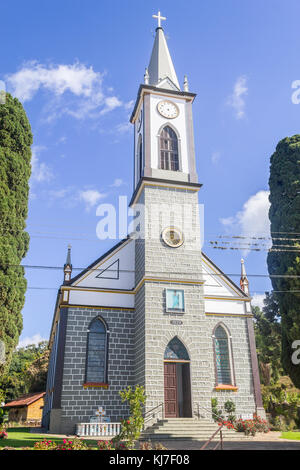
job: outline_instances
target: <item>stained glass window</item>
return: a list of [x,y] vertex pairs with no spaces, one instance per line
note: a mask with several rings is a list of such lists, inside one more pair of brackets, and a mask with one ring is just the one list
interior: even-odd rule
[[86,381],[91,382],[104,383],[106,380],[106,351],[107,335],[106,328],[104,324],[99,318],[94,319],[90,325],[88,336],[87,368],[86,371]]
[[165,351],[164,358],[165,360],[169,359],[176,360],[189,360],[189,356],[187,351],[185,347],[181,341],[176,337],[175,336],[168,344]]
[[166,170],[179,171],[178,143],[178,140],[176,134],[172,128],[166,125],[161,132],[160,137],[160,168]]
[[217,380],[218,384],[232,384],[231,376],[231,372],[229,352],[228,339],[227,334],[225,330],[222,326],[218,326],[215,331],[215,352],[216,358]]

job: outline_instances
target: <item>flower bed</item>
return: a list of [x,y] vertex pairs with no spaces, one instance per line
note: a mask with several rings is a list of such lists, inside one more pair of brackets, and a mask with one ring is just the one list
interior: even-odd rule
[[85,442],[79,439],[75,438],[74,440],[70,440],[64,439],[62,444],[58,444],[50,440],[48,440],[44,439],[43,441],[39,441],[34,444],[34,449],[37,450],[88,450],[88,447]]
[[243,432],[247,435],[251,435],[254,436],[258,432],[268,433],[270,430],[269,426],[266,420],[264,420],[257,416],[255,414],[253,419],[250,419],[246,420],[240,419],[236,420],[233,424],[234,425],[234,429],[238,432]]
[[8,437],[8,435],[6,431],[4,430],[3,429],[0,433],[0,439],[7,439]]

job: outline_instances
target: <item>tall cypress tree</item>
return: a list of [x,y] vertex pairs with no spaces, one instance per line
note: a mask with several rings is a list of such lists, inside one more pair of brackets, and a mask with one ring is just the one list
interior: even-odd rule
[[6,93],[5,100],[1,100],[0,109],[0,340],[5,347],[5,363],[0,366],[0,373],[7,369],[10,363],[12,353],[18,342],[19,336],[22,330],[22,316],[21,312],[25,299],[25,293],[27,285],[23,269],[20,264],[28,249],[29,243],[29,236],[25,229],[28,207],[29,180],[31,172],[31,153],[32,135],[30,125],[22,105],[17,99]]
[[[269,274],[282,276],[293,275],[300,276],[300,134],[279,141],[275,152],[271,157],[270,177],[269,181],[270,191],[270,200],[271,204],[269,214],[271,225],[271,231],[273,247],[267,258]],[[290,377],[296,387],[300,387],[300,364],[293,364],[292,355],[295,350],[292,345],[295,340],[300,340],[300,278],[284,277],[271,277],[273,289],[277,291],[276,298],[278,299],[281,318],[282,336],[282,364],[285,371]]]

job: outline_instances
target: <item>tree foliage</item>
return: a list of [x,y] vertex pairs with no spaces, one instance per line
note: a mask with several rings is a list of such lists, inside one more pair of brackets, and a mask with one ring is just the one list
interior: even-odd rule
[[18,348],[13,354],[9,370],[0,377],[0,394],[5,400],[7,402],[15,399],[26,393],[45,391],[46,387],[47,372],[49,356],[49,352],[47,348],[47,342],[43,341],[37,345],[29,345],[23,348]]
[[264,300],[264,306],[262,310],[258,307],[252,307],[252,311],[255,321],[255,333],[261,383],[265,385],[275,384],[283,372],[281,364],[281,327],[278,303],[274,294],[266,293],[266,296]]
[[[270,275],[292,275],[300,276],[300,201],[300,135],[295,135],[279,142],[274,153],[271,158],[270,177],[269,181],[271,206],[269,212],[273,245],[274,250],[268,253],[268,269]],[[300,365],[292,362],[293,342],[300,339],[300,288],[299,278],[277,277],[271,278],[273,288],[276,292],[281,316],[282,338],[282,362],[285,372],[289,375],[296,387],[300,388]],[[280,249],[282,251],[274,251]]]
[[0,339],[5,345],[5,363],[0,365],[0,374],[9,367],[12,353],[17,345],[22,328],[22,318],[21,311],[24,304],[26,287],[26,280],[24,276],[24,270],[20,264],[28,249],[29,243],[29,234],[24,230],[27,215],[29,187],[28,183],[31,172],[31,165],[30,167],[32,136],[30,125],[22,105],[18,100],[7,93],[4,103],[0,104]]

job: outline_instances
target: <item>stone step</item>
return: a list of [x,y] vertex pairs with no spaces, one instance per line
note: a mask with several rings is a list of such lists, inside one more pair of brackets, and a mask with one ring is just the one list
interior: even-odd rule
[[[162,441],[167,440],[195,440],[202,441],[206,442],[211,436],[206,434],[184,434],[180,435],[176,434],[151,434],[147,435],[141,435],[140,440],[150,441],[154,440],[158,440]],[[223,436],[223,441],[228,442],[232,441],[251,440],[251,437],[246,436],[241,433],[236,433],[229,436]],[[216,436],[213,440],[213,442],[217,442],[221,438]]]
[[[159,440],[182,439],[186,440],[191,439],[201,441],[207,441],[218,429],[218,425],[213,420],[207,419],[183,418],[176,418],[172,419],[163,419],[145,429],[141,435],[141,440]],[[246,436],[242,433],[238,433],[231,429],[224,427],[222,431],[224,441],[230,441],[251,440],[251,437]],[[217,434],[213,441],[217,441],[220,439],[219,434]]]
[[[218,430],[214,429],[166,429],[162,428],[160,429],[151,429],[143,431],[143,434],[189,434],[187,433],[200,434],[211,435]],[[227,435],[236,434],[236,431],[226,430],[222,430],[223,435]]]

